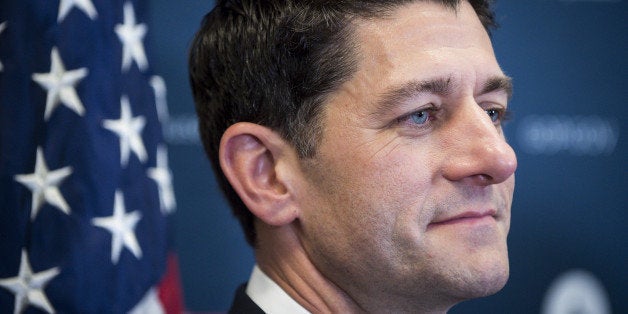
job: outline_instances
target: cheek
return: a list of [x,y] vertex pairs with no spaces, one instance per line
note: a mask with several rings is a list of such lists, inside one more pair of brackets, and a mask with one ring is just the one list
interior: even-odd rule
[[[334,141],[327,141],[325,147],[321,146],[317,156],[305,165],[308,186],[303,189],[303,198],[311,202],[307,207],[311,209],[303,214],[303,223],[310,228],[317,228],[316,233],[332,234],[342,239],[363,236],[362,242],[373,245],[373,241],[381,241],[400,233],[419,232],[417,226],[424,224],[426,214],[422,212],[426,197],[431,193],[438,157],[429,153],[439,150],[429,149],[434,144],[428,140],[409,139],[396,137],[389,133],[373,134],[365,136],[351,135],[336,137]],[[320,225],[319,221],[326,221],[325,226]],[[398,228],[407,229],[401,232]]]
[[[394,150],[387,147],[377,150],[373,153],[365,154],[368,150],[354,151],[339,158],[330,159],[317,167],[315,177],[317,177],[315,190],[321,191],[318,198],[326,202],[326,206],[334,218],[333,223],[340,229],[345,229],[352,234],[369,232],[379,234],[383,237],[391,237],[395,230],[409,224],[415,226],[420,225],[424,215],[421,210],[426,197],[431,191],[432,171],[425,166],[430,164],[423,155],[412,152],[402,145],[397,145]],[[323,220],[327,217],[318,217]],[[352,229],[357,226],[356,230]]]
[[422,194],[429,189],[430,171],[425,168],[425,161],[410,153],[402,151],[400,146],[395,150],[388,152],[381,151],[371,154],[360,156],[353,154],[354,158],[341,161],[337,170],[337,175],[339,191],[345,190],[354,202],[360,203],[367,207],[373,207],[377,211],[373,215],[381,214],[385,215],[399,212],[406,208],[419,205]]

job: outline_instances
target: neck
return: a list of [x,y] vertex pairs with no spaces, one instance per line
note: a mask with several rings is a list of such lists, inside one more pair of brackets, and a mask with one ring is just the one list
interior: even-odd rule
[[270,226],[259,223],[256,229],[258,237],[258,244],[255,251],[257,263],[264,273],[276,283],[291,297],[309,311],[313,313],[329,313],[333,312],[352,313],[362,312],[354,301],[341,289],[328,279],[312,264],[300,242],[293,224],[279,227]]
[[315,313],[358,313],[373,312],[444,313],[448,310],[449,306],[434,311],[434,307],[416,304],[418,296],[411,301],[392,301],[390,297],[386,297],[379,301],[382,296],[356,296],[340,287],[327,277],[311,262],[298,237],[298,227],[295,223],[279,227],[266,225],[258,222],[256,229],[258,237],[258,244],[255,251],[257,262],[262,271],[278,285],[292,298],[310,312]]

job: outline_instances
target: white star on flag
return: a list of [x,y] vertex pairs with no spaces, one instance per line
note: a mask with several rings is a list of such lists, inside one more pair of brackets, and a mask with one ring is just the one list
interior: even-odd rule
[[130,150],[136,155],[141,162],[145,162],[147,159],[147,154],[140,133],[142,132],[146,122],[144,117],[142,116],[133,117],[128,97],[122,95],[121,100],[121,115],[119,120],[109,120],[107,119],[103,121],[103,127],[117,134],[120,140],[121,162],[121,166],[127,167]]
[[157,75],[151,76],[150,84],[153,90],[155,97],[156,107],[159,121],[163,124],[167,123],[169,119],[169,115],[167,106],[166,87],[165,80],[164,82],[163,78]]
[[164,314],[165,311],[160,301],[157,289],[154,287],[147,292],[137,305],[128,312],[130,314]]
[[96,10],[91,0],[61,0],[59,6],[57,23],[62,22],[69,12],[75,6],[86,14],[91,20],[95,20],[98,15]]
[[113,215],[108,217],[92,218],[92,224],[99,227],[107,229],[112,235],[112,245],[111,258],[113,264],[117,264],[122,250],[123,246],[129,249],[134,256],[138,259],[142,257],[142,252],[135,235],[134,230],[141,217],[141,213],[137,211],[126,213],[123,196],[122,192],[116,190],[114,198],[114,204]]
[[0,286],[11,291],[15,296],[14,314],[21,313],[29,305],[35,306],[49,313],[55,313],[54,309],[48,300],[43,290],[49,281],[59,274],[58,266],[38,273],[33,273],[26,251],[22,249],[18,277],[0,279]]
[[135,24],[135,15],[133,7],[130,2],[126,2],[123,7],[124,17],[124,23],[115,25],[115,31],[123,45],[123,51],[122,70],[126,71],[130,68],[132,60],[134,59],[139,69],[143,71],[148,67],[148,63],[143,46],[142,41],[147,31],[146,25],[142,23],[138,24]]
[[3,179],[0,185],[0,314],[53,313],[165,313],[165,303],[170,312],[183,313],[176,253],[169,237],[161,236],[169,233],[176,206],[162,125],[158,119],[166,120],[166,87],[163,79],[153,72],[148,42],[152,29],[146,19],[150,14],[148,0],[105,1],[95,0],[58,0],[44,1],[0,0],[0,175]]
[[[2,33],[6,28],[7,22],[3,22],[1,23],[0,24],[0,34],[2,34]],[[4,71],[3,70],[3,65],[1,61],[0,62],[0,72]]]
[[46,164],[41,147],[38,147],[36,154],[35,171],[31,174],[20,174],[15,176],[15,180],[21,183],[31,190],[32,194],[32,199],[31,220],[34,220],[43,202],[47,202],[56,207],[66,214],[70,215],[70,208],[59,190],[58,185],[67,177],[72,173],[72,167],[69,166],[52,171],[49,170]]
[[32,79],[42,86],[47,92],[46,107],[44,117],[47,121],[52,112],[58,105],[61,102],[70,109],[76,112],[79,116],[83,116],[85,110],[78,96],[74,86],[88,74],[87,68],[81,68],[76,70],[66,71],[63,63],[59,55],[57,47],[53,47],[51,53],[51,67],[49,73],[36,73],[32,75]]
[[167,150],[164,145],[159,145],[157,149],[156,160],[156,168],[148,168],[148,176],[154,180],[157,183],[159,194],[160,207],[163,214],[168,214],[174,212],[176,205],[172,184],[172,174],[168,166],[168,159]]

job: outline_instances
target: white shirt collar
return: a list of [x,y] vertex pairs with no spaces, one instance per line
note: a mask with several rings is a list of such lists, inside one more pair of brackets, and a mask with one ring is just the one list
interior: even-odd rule
[[253,269],[246,290],[247,295],[267,314],[309,314],[309,312],[293,299],[277,284],[259,269],[258,265],[256,264]]

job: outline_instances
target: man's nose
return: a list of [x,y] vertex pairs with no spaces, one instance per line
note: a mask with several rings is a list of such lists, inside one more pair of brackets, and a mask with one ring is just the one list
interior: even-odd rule
[[517,161],[515,153],[511,146],[507,143],[501,129],[494,124],[484,109],[472,100],[461,105],[451,117],[452,126],[448,131],[446,143],[448,144],[443,173],[448,180],[455,181],[463,181],[475,185],[487,185],[501,183],[513,175],[517,167]]

